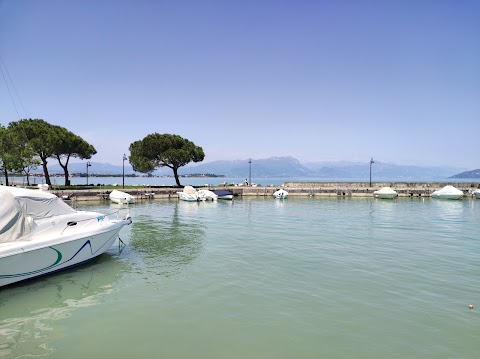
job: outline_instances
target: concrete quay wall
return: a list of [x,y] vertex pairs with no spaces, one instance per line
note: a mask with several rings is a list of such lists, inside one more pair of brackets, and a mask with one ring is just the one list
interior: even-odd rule
[[480,188],[480,181],[473,181],[471,182],[451,182],[447,183],[439,182],[372,182],[370,187],[370,182],[286,182],[284,187],[289,193],[289,195],[301,194],[305,194],[325,196],[373,196],[373,192],[383,187],[390,187],[396,191],[400,197],[430,197],[431,193],[442,188],[447,185],[451,185],[464,192],[467,197],[472,195],[473,191]]
[[350,188],[354,187],[361,188],[375,188],[375,190],[385,187],[398,188],[400,189],[405,188],[433,188],[440,189],[447,185],[451,185],[459,189],[465,188],[466,189],[475,188],[475,189],[480,187],[480,180],[470,182],[396,182],[371,182],[371,186],[369,182],[285,182],[285,187],[297,188],[302,187],[302,188],[311,187],[330,188],[334,187],[345,188]]
[[[271,197],[276,190],[282,187],[288,191],[290,196],[304,196],[335,197],[339,196],[362,197],[372,197],[374,191],[387,186],[397,191],[400,197],[430,197],[433,191],[440,189],[449,184],[463,191],[466,197],[473,197],[472,192],[476,189],[480,189],[480,182],[473,182],[466,182],[436,183],[430,182],[426,183],[418,182],[372,182],[371,187],[369,182],[287,182],[282,186],[255,187],[251,186],[219,187],[198,187],[212,190],[215,189],[227,189],[233,192],[235,196],[266,197]],[[71,199],[80,201],[109,200],[108,194],[112,191],[99,189],[84,189],[80,190],[54,190],[48,191],[64,199]],[[129,189],[120,189],[132,195],[139,201],[157,199],[178,199],[177,191],[182,190],[178,188],[145,188]]]

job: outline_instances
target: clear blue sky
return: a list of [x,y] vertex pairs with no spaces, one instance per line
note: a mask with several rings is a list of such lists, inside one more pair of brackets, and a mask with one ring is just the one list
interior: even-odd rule
[[120,164],[131,143],[153,132],[177,134],[203,147],[206,154],[205,162],[290,155],[303,162],[342,160],[368,162],[371,157],[380,162],[420,165],[450,165],[474,169],[480,165],[480,0],[376,0],[327,1],[299,0],[186,1],[104,0],[0,0],[0,54],[23,105],[17,100],[18,115],[2,78],[0,82],[0,122],[4,125],[19,118],[40,118],[76,133],[95,146],[98,152],[91,161]]

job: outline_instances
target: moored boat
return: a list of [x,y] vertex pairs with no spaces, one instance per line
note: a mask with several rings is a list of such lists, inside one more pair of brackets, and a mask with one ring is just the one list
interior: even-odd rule
[[113,214],[108,215],[99,212],[75,210],[58,197],[48,192],[21,188],[0,186],[0,211],[2,215],[0,219],[0,286],[6,285],[68,268],[85,262],[94,258],[108,250],[117,238],[121,228],[133,222],[128,214],[122,217],[113,218]]
[[213,191],[217,196],[218,199],[231,200],[233,199],[233,192],[232,192],[228,190],[213,190]]
[[176,192],[180,200],[187,201],[197,201],[201,200],[198,195],[197,191],[191,186],[188,185],[184,187],[182,191],[180,191]]
[[474,191],[473,194],[475,197],[475,198],[480,199],[480,189],[478,189]]
[[373,194],[375,198],[386,199],[393,199],[397,197],[398,195],[398,193],[390,187],[382,187],[381,189],[373,192]]
[[198,196],[201,200],[212,201],[216,201],[218,197],[214,192],[209,190],[203,189],[197,191]]
[[122,204],[130,204],[135,202],[135,197],[125,192],[117,190],[113,190],[109,195],[110,200],[115,203]]
[[283,189],[279,189],[273,193],[273,196],[277,199],[282,199],[287,198],[288,194],[288,192],[287,191]]
[[462,199],[464,195],[463,191],[460,190],[451,185],[447,185],[442,188],[442,189],[434,191],[431,195],[432,198],[444,199],[453,200],[458,200]]

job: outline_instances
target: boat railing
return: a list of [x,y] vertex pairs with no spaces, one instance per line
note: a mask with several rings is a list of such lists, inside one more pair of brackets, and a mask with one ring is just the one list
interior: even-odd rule
[[124,220],[132,222],[128,209],[117,209],[115,211],[97,216],[73,221],[69,221],[64,228],[61,233],[62,234],[67,228],[75,226],[79,223],[84,222],[88,222],[95,221],[100,222],[107,218],[110,220],[112,219],[119,220]]
[[110,219],[114,219],[127,220],[130,218],[129,209],[127,208],[121,208],[114,211],[103,215],[103,217],[106,217]]

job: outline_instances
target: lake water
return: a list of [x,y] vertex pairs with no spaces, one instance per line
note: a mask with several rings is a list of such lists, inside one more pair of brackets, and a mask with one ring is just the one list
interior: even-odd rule
[[[38,357],[57,358],[263,358],[479,358],[480,351],[480,200],[446,201],[423,198],[388,200],[365,198],[316,198],[276,200],[269,198],[242,198],[232,201],[195,203],[161,200],[139,203],[130,208],[133,224],[119,233],[126,245],[121,252],[116,244],[106,253],[88,264],[71,270],[0,289],[0,358]],[[113,204],[79,203],[79,209],[116,210]]]

